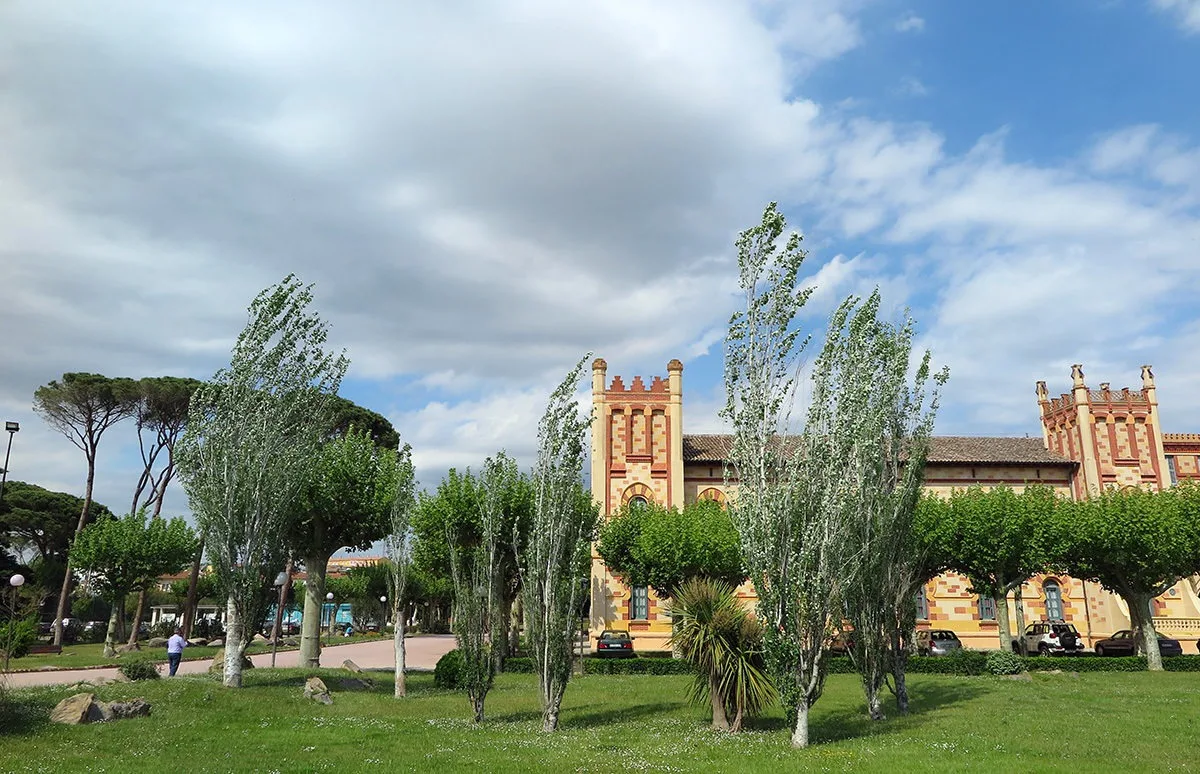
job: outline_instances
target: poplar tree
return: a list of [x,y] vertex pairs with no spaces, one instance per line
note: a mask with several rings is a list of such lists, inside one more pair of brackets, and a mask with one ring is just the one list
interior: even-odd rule
[[849,536],[856,562],[849,567],[845,584],[846,609],[854,628],[854,648],[872,720],[884,719],[880,693],[889,674],[896,676],[895,692],[902,712],[907,711],[904,640],[910,636],[915,619],[915,593],[928,578],[927,555],[915,530],[915,518],[940,388],[949,375],[945,370],[933,376],[933,393],[928,395],[931,353],[924,352],[910,385],[909,372],[915,323],[908,315],[898,326],[879,320],[880,295],[877,289],[864,303],[850,297],[834,315],[814,377],[820,385],[817,393],[830,396],[828,402],[813,405],[826,417],[826,426],[845,443],[845,452],[834,457],[845,464],[837,473],[848,487],[845,499],[852,525]]
[[406,662],[405,641],[407,610],[406,598],[409,576],[412,563],[412,547],[411,518],[416,506],[415,488],[416,484],[410,444],[403,444],[395,456],[395,472],[393,478],[393,498],[389,514],[389,532],[385,539],[385,547],[389,562],[391,602],[394,625],[394,698],[406,697]]
[[327,410],[349,363],[343,354],[326,351],[327,326],[310,308],[313,286],[304,286],[291,274],[279,284],[261,292],[249,306],[249,321],[236,341],[230,363],[193,394],[188,426],[179,448],[179,470],[227,603],[224,685],[240,688],[248,619],[259,607],[263,589],[268,588],[283,562],[287,532],[328,421]]
[[519,545],[518,560],[527,624],[527,639],[538,682],[543,712],[543,731],[557,731],[562,701],[571,674],[573,646],[579,630],[581,602],[586,593],[591,541],[599,516],[598,508],[582,485],[584,437],[592,422],[580,413],[575,396],[587,357],[580,360],[551,395],[538,429],[539,448],[533,474],[533,514],[527,538],[514,533],[514,544]]

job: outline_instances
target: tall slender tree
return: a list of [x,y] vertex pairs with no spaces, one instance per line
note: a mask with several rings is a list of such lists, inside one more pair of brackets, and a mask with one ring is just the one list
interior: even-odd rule
[[908,316],[898,326],[879,320],[881,298],[877,289],[865,302],[849,298],[831,324],[821,362],[826,368],[815,375],[836,398],[832,426],[853,440],[843,473],[849,485],[849,514],[853,521],[850,538],[857,550],[845,584],[847,609],[854,628],[854,645],[871,719],[883,719],[881,692],[887,677],[894,672],[895,640],[909,635],[908,622],[915,617],[915,591],[924,580],[925,564],[914,535],[914,517],[923,482],[924,467],[937,406],[938,392],[948,375],[945,370],[933,377],[933,396],[929,396],[930,353],[925,351],[910,385],[909,376],[915,322]]
[[598,508],[581,486],[585,436],[591,421],[580,414],[575,395],[586,358],[579,361],[553,393],[538,428],[539,448],[533,474],[533,515],[527,539],[515,534],[527,624],[527,639],[538,682],[543,711],[543,731],[557,730],[562,701],[571,674],[573,649],[580,625],[580,604],[585,593],[590,545],[599,516]]
[[[51,381],[34,392],[34,411],[84,453],[87,464],[87,474],[83,502],[75,530],[76,538],[88,522],[93,493],[98,445],[102,437],[110,427],[134,414],[136,402],[135,382],[124,378],[112,378],[90,373],[65,373],[61,381]],[[57,604],[54,625],[54,645],[62,645],[62,621],[68,610],[72,579],[71,562],[69,556]]]
[[403,444],[395,456],[396,468],[393,482],[394,494],[389,515],[389,527],[385,542],[389,564],[395,662],[394,667],[394,698],[401,698],[407,695],[405,672],[406,668],[405,634],[408,613],[406,602],[409,578],[412,562],[412,535],[410,526],[412,514],[416,507],[415,488],[416,484],[410,444]]
[[278,285],[262,291],[249,306],[249,321],[234,345],[230,364],[193,395],[188,425],[178,451],[180,473],[226,598],[226,651],[224,685],[240,688],[247,625],[283,562],[287,533],[328,423],[328,408],[349,363],[344,355],[326,351],[327,325],[309,309],[313,291],[291,274]]
[[[167,488],[175,473],[175,446],[186,425],[191,396],[201,383],[195,379],[172,377],[149,377],[136,382],[136,398],[134,415],[143,467],[134,491],[130,512],[136,512],[143,507],[151,508],[151,518],[158,518],[161,513]],[[148,589],[142,588],[139,593],[128,644],[133,645],[137,643],[139,624],[144,613]],[[160,460],[165,451],[166,459]]]

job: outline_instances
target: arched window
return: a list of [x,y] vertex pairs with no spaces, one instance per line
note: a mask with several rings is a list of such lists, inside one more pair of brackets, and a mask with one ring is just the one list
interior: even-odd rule
[[647,498],[641,495],[635,495],[628,500],[628,506],[630,510],[644,508],[649,505]]
[[991,597],[980,595],[978,598],[978,603],[979,619],[982,621],[995,621],[997,617],[995,601]]
[[929,609],[926,588],[922,585],[916,594],[916,604],[917,608],[916,617],[919,620],[928,620],[929,616]]
[[1043,588],[1045,597],[1046,617],[1049,619],[1063,619],[1063,609],[1061,593],[1061,589],[1059,585],[1056,581],[1051,580],[1045,582]]
[[707,500],[716,502],[723,505],[725,502],[725,494],[715,487],[709,487],[700,492],[697,499],[703,501]]

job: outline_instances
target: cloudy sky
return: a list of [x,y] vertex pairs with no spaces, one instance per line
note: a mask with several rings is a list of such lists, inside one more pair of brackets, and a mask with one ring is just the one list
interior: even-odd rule
[[[414,448],[425,485],[504,446],[528,462],[538,415],[552,383],[586,352],[604,356],[613,374],[661,374],[672,357],[684,360],[687,429],[716,431],[723,325],[735,303],[732,238],[777,199],[811,252],[806,268],[817,287],[806,322],[817,332],[840,297],[880,286],[891,309],[911,307],[934,358],[952,369],[939,433],[1039,434],[1033,384],[1047,378],[1053,393],[1068,389],[1070,363],[1083,362],[1090,382],[1138,386],[1138,365],[1154,363],[1168,431],[1200,431],[1200,86],[1199,0],[1071,0],[1034,4],[916,0],[497,2],[9,2],[0,12],[0,415],[21,422],[11,461],[12,477],[80,493],[85,471],[82,454],[31,413],[32,391],[65,371],[207,377],[225,361],[253,294],[291,272],[316,285],[316,305],[353,361],[343,394],[388,416]],[[122,508],[133,485],[133,427],[112,429],[102,445],[97,498]],[[187,509],[177,486],[169,505]]]

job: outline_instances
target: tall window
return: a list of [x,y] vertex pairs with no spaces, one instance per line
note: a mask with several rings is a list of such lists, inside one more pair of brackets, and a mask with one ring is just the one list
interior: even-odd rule
[[1167,456],[1168,469],[1170,482],[1173,485],[1177,484],[1177,473],[1176,458],[1173,456]]
[[1046,612],[1047,619],[1063,619],[1063,610],[1060,585],[1055,581],[1048,581],[1044,585]]
[[928,620],[929,616],[929,609],[926,589],[923,585],[917,592],[916,597],[916,603],[917,609],[916,616],[918,620]]
[[979,618],[983,621],[992,621],[996,620],[996,607],[994,599],[980,594],[978,601]]
[[633,620],[647,620],[649,617],[649,611],[648,588],[644,586],[632,587],[631,591],[630,618]]

